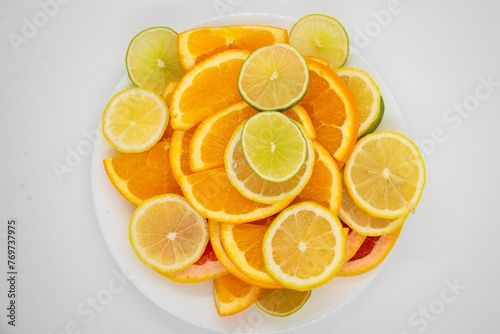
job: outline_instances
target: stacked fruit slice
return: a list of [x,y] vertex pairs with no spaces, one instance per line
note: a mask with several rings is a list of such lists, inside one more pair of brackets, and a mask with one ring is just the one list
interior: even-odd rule
[[406,216],[417,208],[425,183],[425,167],[418,149],[407,137],[392,131],[375,131],[385,112],[380,91],[370,75],[361,69],[342,67],[349,55],[348,37],[342,25],[334,18],[318,13],[301,18],[290,31],[277,27],[254,25],[196,28],[178,34],[166,27],[153,27],[134,36],[127,52],[126,64],[129,77],[136,87],[117,93],[106,106],[102,118],[102,130],[106,139],[120,153],[104,160],[104,167],[111,182],[122,195],[136,207],[129,224],[130,243],[140,260],[163,276],[176,282],[193,283],[213,279],[214,305],[220,317],[235,314],[254,304],[273,316],[286,316],[300,309],[308,300],[313,289],[325,284],[337,275],[356,275],[370,270],[382,261],[394,245]]

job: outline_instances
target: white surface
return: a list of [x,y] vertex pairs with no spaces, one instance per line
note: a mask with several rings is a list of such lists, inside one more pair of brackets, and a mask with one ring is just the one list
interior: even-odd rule
[[[375,68],[390,89],[401,110],[410,137],[421,145],[428,169],[427,187],[416,214],[409,218],[394,251],[377,277],[360,295],[336,312],[308,327],[307,331],[318,333],[492,333],[499,328],[500,272],[498,193],[500,160],[498,152],[500,115],[500,45],[498,41],[500,3],[496,1],[430,0],[287,1],[283,0],[134,1],[60,0],[59,8],[52,6],[52,16],[44,15],[41,5],[50,0],[30,1],[0,0],[0,149],[2,153],[0,180],[0,266],[3,275],[0,280],[0,333],[14,332],[7,324],[6,223],[12,217],[17,218],[17,333],[193,333],[214,333],[193,326],[168,314],[149,300],[122,276],[101,235],[94,212],[90,187],[90,155],[87,134],[93,130],[105,104],[123,73],[123,58],[129,40],[139,29],[162,23],[179,30],[223,13],[265,12],[297,18],[311,12],[323,12],[340,18],[350,34],[353,47]],[[14,33],[23,38],[23,26],[34,19],[40,24],[38,31],[24,31],[26,38],[16,49],[8,39]],[[263,320],[254,314],[241,319],[241,329],[257,333]],[[53,164],[68,165],[71,170],[57,177]],[[371,34],[363,39],[359,32],[364,30]],[[289,332],[303,333],[303,328]]]

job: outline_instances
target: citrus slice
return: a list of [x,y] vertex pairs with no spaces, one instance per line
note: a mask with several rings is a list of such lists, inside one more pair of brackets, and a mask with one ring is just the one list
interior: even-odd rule
[[253,201],[245,197],[231,184],[224,167],[220,167],[198,172],[179,177],[179,184],[186,198],[193,207],[205,217],[224,223],[231,223],[235,224],[249,222],[270,216],[284,209],[291,201],[291,199],[284,200],[273,204],[265,204]]
[[426,177],[425,165],[421,154],[417,146],[407,137],[395,131],[387,130],[369,134],[359,140],[344,168],[344,177],[347,190],[356,205],[371,215],[382,218],[390,219],[400,217],[415,211],[424,189]]
[[348,233],[346,243],[346,251],[344,261],[346,262],[350,260],[356,253],[363,243],[367,236],[359,234],[350,228],[348,228]]
[[345,162],[352,151],[357,139],[359,124],[359,117],[354,96],[348,87],[336,73],[331,69],[315,61],[308,61],[310,77],[309,88],[301,103],[308,113],[316,131],[316,140],[326,148],[331,155],[338,161]]
[[241,50],[228,50],[215,54],[199,63],[184,75],[179,81],[170,101],[170,107],[172,127],[179,130],[187,130],[204,119],[229,106],[242,100],[237,88],[238,77],[243,61],[249,56],[249,51]]
[[184,269],[178,271],[161,273],[164,276],[173,281],[180,283],[197,283],[220,277],[228,273],[228,271],[218,260],[211,244],[209,241],[202,255],[196,262]]
[[346,239],[341,222],[332,212],[316,202],[310,202],[298,203],[288,207],[275,218],[267,230],[263,240],[262,248],[265,267],[270,275],[284,287],[301,291],[309,290],[324,284],[332,278],[344,262]]
[[258,221],[242,224],[220,224],[221,234],[221,241],[226,253],[231,260],[242,273],[254,281],[258,282],[259,286],[263,286],[269,288],[281,288],[280,284],[267,273],[264,264],[262,249],[262,245],[263,237],[270,223],[269,217]]
[[152,197],[163,194],[172,193],[183,195],[180,187],[173,177],[169,159],[170,145],[168,141],[160,141],[147,151],[139,153],[125,153],[104,159],[103,164],[106,172],[112,184],[122,196],[132,203],[137,205],[143,201]]
[[246,102],[257,110],[266,111],[283,111],[291,108],[299,102],[305,94],[307,90],[309,79],[309,75],[306,62],[304,58],[295,48],[288,44],[284,43],[279,43],[259,48],[251,53],[242,65],[238,80],[238,89],[241,95]]
[[258,112],[243,101],[242,101],[222,110],[202,121],[199,125],[190,143],[190,166],[193,171],[198,171],[223,166],[224,162],[223,156],[229,141],[233,134],[234,130],[251,116]]
[[232,261],[228,256],[222,244],[221,239],[220,223],[213,220],[209,220],[208,223],[210,243],[212,244],[213,250],[218,260],[228,271],[230,273],[248,284],[261,287],[266,287],[263,285],[258,282],[253,280],[241,272]]
[[229,49],[242,49],[252,51],[260,47],[288,41],[288,31],[282,28],[262,25],[236,25],[232,26],[212,27],[205,27],[195,28],[181,32],[178,36],[177,45],[181,64],[187,70],[191,68],[201,61],[214,54]]
[[151,27],[140,32],[132,39],[128,47],[126,55],[126,68],[129,78],[136,86],[148,89],[159,95],[170,81],[177,81],[185,73],[179,61],[177,49],[177,33],[173,30],[167,27]]
[[305,16],[298,20],[290,30],[289,43],[297,48],[303,55],[325,58],[333,69],[343,66],[348,58],[349,52],[349,39],[346,31],[342,24],[336,19],[330,16],[322,14],[311,14]]
[[[224,165],[224,153],[229,142],[234,132],[237,127],[257,112],[254,108],[250,107],[246,102],[241,101],[218,112],[202,121],[199,125],[190,143],[189,154],[191,170],[196,171],[200,171],[212,168],[219,167]],[[312,139],[315,137],[315,131],[311,121],[304,108],[297,106],[282,113],[293,119],[302,125],[306,136]]]
[[292,108],[283,112],[282,113],[295,121],[301,125],[303,132],[309,140],[314,140],[316,137],[314,126],[306,110],[300,105],[297,105]]
[[104,136],[111,145],[120,152],[127,153],[142,152],[147,150],[159,141],[165,131],[169,119],[169,115],[167,107],[163,99],[159,96],[147,90],[139,88],[128,88],[114,95],[108,103],[103,113],[102,120],[102,131]]
[[180,184],[180,177],[191,174],[192,172],[189,161],[189,148],[191,139],[196,131],[197,127],[196,126],[186,131],[174,130],[171,137],[170,152],[170,163],[173,175],[176,181]]
[[196,262],[202,255],[208,242],[208,229],[206,220],[191,207],[182,196],[171,194],[157,196],[142,202],[134,211],[131,217],[129,227],[129,240],[138,257],[146,264],[160,272],[171,272],[184,269]]
[[308,201],[314,201],[330,209],[335,214],[339,213],[342,197],[341,175],[338,167],[334,159],[322,145],[315,141],[313,143],[315,154],[315,158],[313,170],[310,178],[308,182],[299,194],[294,198],[293,203]]
[[311,294],[311,290],[303,291],[298,291],[291,289],[284,288],[282,289],[262,289],[258,298],[255,303],[259,309],[270,315],[280,317],[286,317],[298,311],[308,300]]
[[[288,180],[298,173],[303,166],[308,155],[308,142],[300,126],[293,120],[279,112],[266,112],[264,113],[257,113],[245,122],[241,131],[241,145],[244,156],[248,164],[256,174],[265,180],[275,182],[282,182]],[[314,154],[311,152],[310,157]]]
[[373,269],[383,262],[383,261],[391,251],[397,240],[401,231],[401,227],[389,234],[381,236],[367,236],[357,251],[340,269],[337,274],[339,276],[351,276],[363,274]]
[[346,187],[342,176],[342,203],[340,208],[339,217],[352,229],[358,233],[367,236],[378,236],[387,234],[402,226],[408,215],[408,214],[392,219],[386,219],[373,216],[358,207],[351,197]]
[[258,202],[266,204],[270,204],[286,200],[290,201],[302,191],[309,181],[313,172],[315,156],[311,140],[306,139],[307,149],[306,160],[297,173],[290,178],[281,182],[269,181],[262,178],[254,172],[247,162],[243,153],[243,149],[241,143],[242,125],[234,131],[235,132],[227,147],[225,155],[225,170],[232,185],[245,197]]
[[228,273],[228,274],[214,279],[214,300],[217,312],[221,316],[226,316],[233,315],[242,311],[251,306],[257,299],[260,293],[261,288],[253,286]]
[[344,67],[336,70],[336,72],[347,85],[353,94],[357,105],[357,109],[359,113],[359,124],[358,137],[361,137],[374,131],[378,127],[382,120],[384,113],[385,106],[379,88],[371,76],[362,69],[350,67]]

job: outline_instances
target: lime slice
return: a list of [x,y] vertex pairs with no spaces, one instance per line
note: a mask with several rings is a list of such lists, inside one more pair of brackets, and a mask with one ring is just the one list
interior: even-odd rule
[[173,30],[167,27],[151,27],[140,32],[132,39],[128,47],[126,55],[126,67],[129,78],[136,86],[148,89],[160,95],[166,85],[170,82],[179,80],[184,73],[184,71],[180,63],[177,50],[177,33]]
[[164,100],[159,96],[148,90],[140,88],[134,87],[122,91],[113,96],[105,108],[102,118],[102,131],[104,136],[111,145],[119,151],[125,153],[142,152],[147,150],[159,141],[166,129],[169,118],[167,106]]
[[258,110],[265,111],[283,111],[291,108],[297,104],[303,97],[306,93],[309,81],[309,73],[305,59],[295,48],[285,43],[278,43],[268,46],[262,47],[252,52],[244,62],[241,69],[238,80],[238,89],[243,99],[251,106]]
[[299,19],[291,29],[289,36],[289,43],[294,46],[305,56],[311,56],[323,58],[328,61],[331,68],[335,69],[344,65],[349,55],[349,39],[346,31],[342,24],[335,18],[322,14],[310,14]]
[[311,290],[303,291],[298,291],[291,289],[284,288],[282,289],[262,289],[258,299],[255,303],[259,309],[268,314],[273,316],[282,317],[288,316],[299,310],[308,300],[311,294]]
[[385,106],[379,88],[371,76],[362,69],[349,67],[336,69],[336,72],[347,85],[353,94],[356,102],[359,114],[359,124],[358,138],[362,137],[376,130],[383,118]]
[[359,140],[344,167],[344,178],[347,189],[352,199],[358,207],[373,216],[388,219],[398,218],[415,211],[423,192],[426,180],[426,171],[424,161],[418,147],[408,138],[402,134],[391,130],[373,132]]
[[291,119],[285,115],[279,112],[260,112],[251,117],[244,123],[241,136],[241,143],[244,156],[252,170],[258,175],[265,180],[276,182],[282,182],[288,180],[298,173],[304,164],[307,156],[307,141],[300,127]]

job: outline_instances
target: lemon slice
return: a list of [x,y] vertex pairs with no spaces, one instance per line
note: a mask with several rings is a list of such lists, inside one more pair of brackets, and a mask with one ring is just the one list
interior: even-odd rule
[[344,222],[352,229],[359,234],[366,236],[379,236],[388,234],[401,227],[406,219],[408,214],[392,219],[386,219],[373,216],[358,207],[351,197],[347,190],[344,182],[342,182],[342,200],[339,213],[339,217]]
[[376,130],[383,118],[385,106],[379,88],[376,83],[370,75],[362,69],[349,67],[344,67],[336,70],[336,72],[347,85],[353,94],[356,102],[359,115],[359,124],[358,137],[362,137]]
[[128,47],[126,55],[126,68],[129,78],[136,86],[148,89],[158,94],[160,94],[169,82],[177,81],[184,74],[184,70],[181,66],[177,50],[177,33],[169,27],[151,27],[140,32],[132,39]]
[[387,130],[372,133],[359,140],[344,167],[344,178],[347,189],[352,199],[356,205],[371,215],[387,219],[397,218],[414,211],[422,195],[426,179],[426,173],[424,161],[418,148],[409,138],[395,131]]
[[169,119],[169,115],[166,103],[162,98],[149,90],[138,88],[130,88],[122,91],[113,96],[105,108],[102,118],[102,132],[109,143],[119,151],[125,153],[142,152],[147,150],[159,141],[165,131]]
[[142,202],[133,213],[129,225],[129,239],[132,247],[140,259],[149,266],[160,272],[170,272],[182,270],[197,261],[204,252],[209,240],[207,221],[192,208],[182,196],[171,194],[157,196]]
[[258,110],[265,111],[283,111],[291,108],[297,104],[303,97],[306,93],[309,81],[309,73],[305,59],[295,48],[288,44],[284,43],[277,43],[272,45],[262,47],[252,52],[243,63],[238,79],[238,89],[242,97],[249,105]]
[[346,239],[341,222],[330,210],[315,202],[305,201],[288,207],[275,218],[264,235],[262,248],[265,267],[270,275],[284,287],[300,291],[305,291],[322,285],[329,281],[341,267],[344,262]]
[[311,290],[303,291],[298,291],[291,289],[283,288],[281,289],[262,289],[258,298],[255,303],[259,309],[270,315],[280,317],[286,317],[298,311],[308,300],[311,294]]
[[341,23],[336,19],[330,16],[322,14],[311,14],[305,16],[298,20],[290,30],[289,43],[294,46],[305,56],[310,56],[322,58],[326,60],[331,68],[335,69],[344,65],[349,55],[349,40],[347,32]]
[[262,112],[256,114],[248,119],[243,125],[241,136],[241,146],[246,160],[253,171],[263,179],[274,182],[282,182],[288,180],[298,173],[304,164],[308,153],[307,140],[300,127],[296,122],[279,112]]

